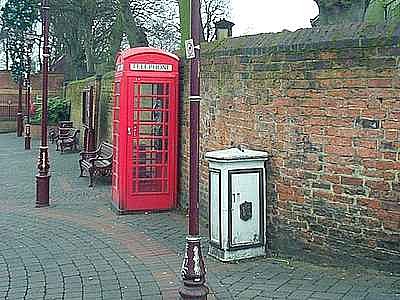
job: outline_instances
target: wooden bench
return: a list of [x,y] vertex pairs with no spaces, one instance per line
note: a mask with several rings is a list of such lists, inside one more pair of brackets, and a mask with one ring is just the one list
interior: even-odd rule
[[80,158],[79,162],[80,166],[80,177],[82,177],[85,170],[89,175],[89,187],[93,187],[93,180],[94,176],[111,176],[112,172],[112,167],[113,145],[106,142],[102,142],[96,151],[90,152],[80,152]]
[[56,144],[57,146],[56,150],[58,151],[60,149],[63,154],[66,148],[70,148],[72,150],[77,151],[77,146],[79,143],[79,139],[78,135],[80,131],[77,129],[73,128],[69,128],[64,130],[64,132],[59,134]]
[[57,143],[58,140],[60,135],[62,136],[63,135],[67,134],[69,129],[73,128],[73,122],[71,121],[60,121],[57,129],[51,129],[49,133],[49,137],[52,144]]

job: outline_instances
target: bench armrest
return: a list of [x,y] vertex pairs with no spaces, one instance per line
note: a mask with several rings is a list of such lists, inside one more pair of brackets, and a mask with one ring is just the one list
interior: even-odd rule
[[80,131],[79,129],[69,128],[69,131],[67,133],[63,134],[59,134],[58,137],[59,140],[62,140],[71,138],[76,139],[77,135]]
[[98,156],[98,151],[88,152],[82,152],[84,151],[80,152],[80,159],[82,160],[86,160],[94,158],[97,158]]
[[85,159],[84,160],[91,158],[98,157],[98,153],[100,152],[100,147],[97,147],[99,148],[94,151],[81,151],[80,154],[81,159]]
[[113,156],[111,156],[106,158],[102,157],[97,157],[91,158],[87,161],[92,165],[95,165],[93,164],[97,161],[104,161],[111,162],[111,157]]

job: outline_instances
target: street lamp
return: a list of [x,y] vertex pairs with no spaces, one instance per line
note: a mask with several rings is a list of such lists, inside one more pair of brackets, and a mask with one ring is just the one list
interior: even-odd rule
[[23,76],[21,75],[22,76],[18,76],[18,103],[16,119],[17,124],[16,125],[16,131],[17,137],[21,137],[23,133],[23,116],[22,107],[23,87]]
[[190,51],[188,48],[187,52],[195,52],[191,57],[190,78],[190,153],[189,202],[189,233],[186,239],[186,251],[182,267],[182,272],[183,286],[179,290],[180,296],[184,299],[206,299],[209,290],[205,283],[206,279],[205,276],[206,272],[201,250],[201,241],[199,235],[199,131],[200,103],[201,99],[200,94],[200,28],[201,24],[200,19],[200,0],[191,0],[191,29],[192,41],[188,41],[192,46]]
[[26,106],[27,122],[25,126],[25,150],[30,150],[31,148],[31,133],[30,118],[31,96],[31,60],[32,50],[34,42],[35,36],[34,32],[29,32],[27,35],[27,55],[26,76],[25,81],[26,85]]
[[48,89],[48,72],[49,50],[49,5],[48,0],[42,0],[42,14],[43,48],[43,54],[42,73],[43,77],[42,92],[42,108],[41,131],[41,143],[38,161],[38,173],[36,176],[37,189],[36,200],[36,207],[45,207],[49,206],[49,183],[50,179],[49,170],[50,167],[49,162],[47,138],[47,111]]

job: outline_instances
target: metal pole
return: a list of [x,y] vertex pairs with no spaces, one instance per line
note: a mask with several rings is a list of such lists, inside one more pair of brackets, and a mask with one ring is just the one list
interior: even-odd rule
[[102,88],[102,75],[98,75],[96,76],[95,87],[95,93],[93,115],[93,151],[95,150],[97,146],[100,129],[99,115],[100,111],[101,90]]
[[19,89],[18,98],[18,107],[16,119],[17,123],[17,136],[20,137],[22,136],[23,132],[23,119],[22,106],[23,88],[23,81],[22,76],[21,76],[18,81],[18,91]]
[[36,202],[36,207],[44,207],[49,206],[49,183],[50,179],[49,170],[50,167],[49,160],[47,138],[47,111],[48,89],[48,78],[49,42],[49,5],[48,0],[42,0],[42,12],[43,40],[44,38],[43,47],[43,57],[42,72],[43,76],[42,93],[42,109],[41,132],[41,143],[38,161],[38,173],[36,176],[37,189]]
[[25,126],[25,150],[30,150],[31,148],[31,131],[30,118],[31,98],[31,82],[30,78],[31,68],[31,59],[30,54],[31,56],[31,48],[28,48],[28,53],[27,64],[28,64],[27,68],[26,89],[26,107],[27,119],[27,123]]
[[182,272],[183,286],[179,290],[180,296],[184,299],[206,299],[209,291],[205,284],[206,280],[206,271],[201,249],[201,240],[199,236],[199,133],[200,103],[201,99],[200,94],[200,28],[201,24],[200,19],[200,0],[191,0],[191,33],[195,49],[195,58],[191,59],[190,78],[190,151],[189,202],[189,234],[186,240],[186,252],[182,267]]
[[11,121],[12,120],[11,115],[11,104],[12,104],[11,100],[8,100],[8,120]]

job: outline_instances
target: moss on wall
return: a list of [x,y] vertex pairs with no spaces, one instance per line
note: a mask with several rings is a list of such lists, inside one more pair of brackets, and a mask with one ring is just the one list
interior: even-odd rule
[[[113,83],[114,72],[109,72],[104,75],[102,79],[102,85],[100,97],[99,118],[99,131],[98,142],[105,141],[112,141],[112,105]],[[82,80],[70,82],[66,89],[66,96],[71,102],[71,120],[74,124],[74,127],[82,130],[83,125],[82,122],[82,93],[84,89],[95,84],[95,77],[90,77]],[[83,134],[81,134],[81,143],[83,138]]]
[[102,87],[100,97],[99,123],[99,141],[107,141],[112,142],[112,120],[113,116],[112,114],[113,98],[113,94],[114,84],[113,86],[114,78],[114,72],[109,72],[103,76],[102,83]]
[[[82,92],[90,83],[94,81],[94,77],[89,78],[69,83],[66,89],[66,97],[70,100],[71,104],[71,114],[70,119],[73,123],[75,128],[82,129]],[[81,141],[81,145],[82,143],[83,133],[80,135]]]

